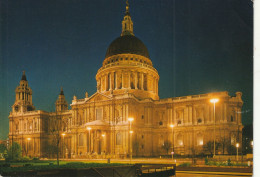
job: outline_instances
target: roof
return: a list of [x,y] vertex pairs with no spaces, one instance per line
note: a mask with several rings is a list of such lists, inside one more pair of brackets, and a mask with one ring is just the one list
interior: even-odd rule
[[114,55],[121,54],[136,54],[141,55],[145,57],[149,58],[149,54],[147,49],[143,42],[139,39],[136,37],[132,35],[123,35],[114,40],[109,46],[106,53],[106,58]]

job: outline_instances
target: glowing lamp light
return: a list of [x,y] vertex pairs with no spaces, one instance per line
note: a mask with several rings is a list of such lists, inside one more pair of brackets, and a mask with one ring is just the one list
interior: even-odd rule
[[102,137],[105,137],[105,134],[102,134]]
[[203,145],[203,141],[199,141],[201,142],[198,144]]
[[239,143],[236,143],[236,147],[238,148],[239,147]]
[[251,146],[253,146],[253,141],[251,141]]
[[212,103],[216,103],[220,100],[218,98],[214,98],[209,101]]
[[89,131],[93,128],[90,127],[87,127],[87,128]]
[[175,126],[172,124],[169,126],[172,128]]
[[63,138],[66,134],[64,133],[62,133]]
[[130,133],[132,134],[133,132],[131,129]]
[[30,139],[32,138],[27,138],[28,141],[32,140]]
[[128,121],[132,122],[132,121],[135,119],[131,117],[127,119],[129,120]]

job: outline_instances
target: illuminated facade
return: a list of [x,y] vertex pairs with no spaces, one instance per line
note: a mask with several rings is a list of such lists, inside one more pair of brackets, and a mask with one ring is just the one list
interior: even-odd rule
[[[197,155],[203,151],[203,145],[215,138],[217,143],[228,144],[242,143],[241,109],[243,104],[241,92],[237,92],[235,97],[228,96],[228,92],[221,92],[162,99],[158,96],[158,86],[159,76],[157,70],[154,68],[147,49],[143,42],[134,36],[133,25],[129,11],[128,3],[122,23],[122,31],[121,36],[114,40],[108,48],[102,66],[96,74],[97,90],[91,97],[86,91],[85,98],[79,100],[75,95],[72,101],[70,111],[62,89],[56,102],[56,111],[51,113],[35,109],[32,102],[32,91],[29,86],[24,72],[19,86],[15,89],[16,99],[9,117],[9,139],[20,143],[24,150],[24,155],[47,157],[56,142],[56,138],[60,139],[61,155],[70,158],[88,158],[94,155],[101,157],[106,154],[112,157],[126,156],[130,154],[132,148],[133,156],[156,156],[166,154],[165,146],[169,144],[174,145],[174,154],[191,154],[195,151]],[[227,147],[216,149],[216,154],[227,152]],[[130,117],[134,119],[131,123],[132,137],[130,143]],[[209,101],[214,98],[219,98],[218,102],[214,104]],[[174,125],[173,132],[170,125]],[[170,154],[172,146],[169,150]]]

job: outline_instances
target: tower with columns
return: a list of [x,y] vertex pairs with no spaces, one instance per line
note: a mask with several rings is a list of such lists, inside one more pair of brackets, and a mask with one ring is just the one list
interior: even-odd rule
[[56,104],[56,112],[60,112],[68,110],[68,104],[65,98],[64,92],[62,87],[61,90],[57,100],[56,101],[55,106]]
[[12,107],[12,111],[15,112],[25,112],[34,110],[36,108],[33,106],[32,99],[32,89],[29,87],[27,79],[25,73],[25,71],[23,71],[22,78],[21,78],[19,86],[18,85],[15,91],[16,98],[15,96],[15,102]]

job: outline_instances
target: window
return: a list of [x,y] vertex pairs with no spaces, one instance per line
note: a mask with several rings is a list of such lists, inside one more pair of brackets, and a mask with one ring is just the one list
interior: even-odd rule
[[142,115],[141,118],[144,119],[144,115]]
[[122,145],[122,138],[121,133],[117,133],[116,136],[116,145]]
[[19,108],[19,106],[15,106],[15,111],[18,112]]
[[84,136],[85,135],[81,134],[79,136],[79,146],[83,146]]
[[200,117],[197,121],[198,125],[200,123],[202,123],[202,119]]
[[102,109],[100,108],[98,109],[96,109],[96,120],[102,120]]
[[142,145],[142,149],[144,149],[144,145]]
[[177,124],[180,125],[182,125],[180,124],[182,123],[180,119]]
[[198,146],[202,146],[203,144],[203,138],[202,134],[198,133],[200,134],[197,134],[197,144]]
[[234,120],[232,114],[231,117],[231,122],[235,121]]
[[142,135],[142,140],[144,137],[144,135]]
[[163,125],[163,122],[161,121],[160,120],[159,125]]
[[177,137],[177,142],[179,146],[183,146],[183,137],[180,133]]

